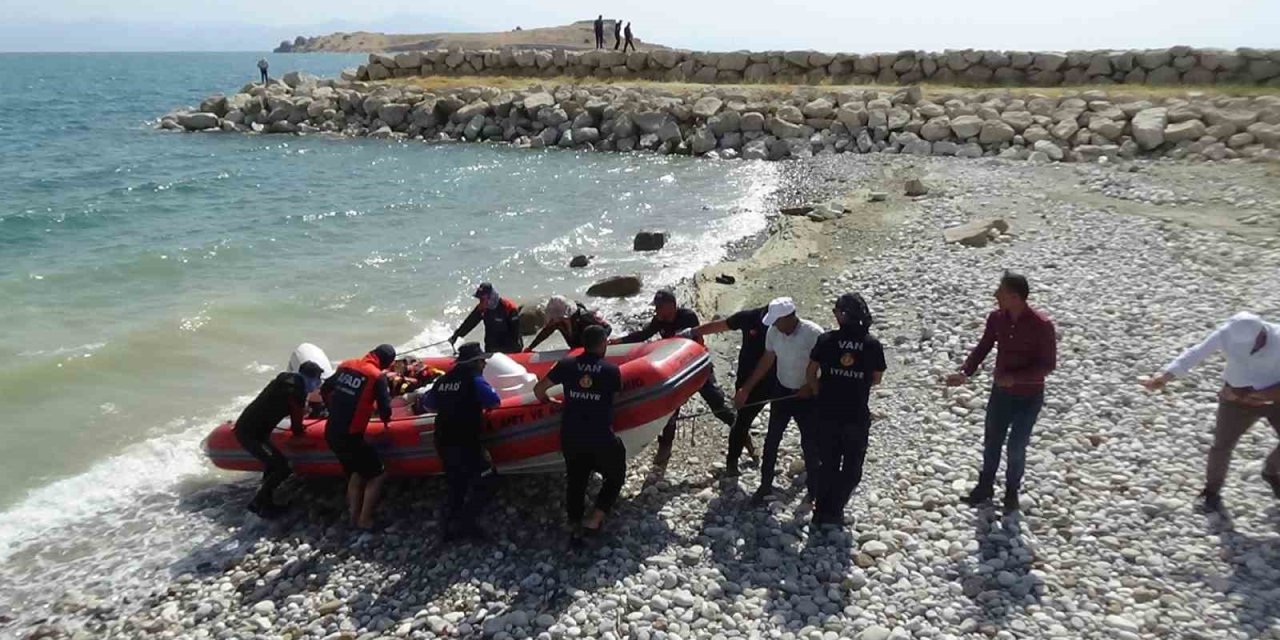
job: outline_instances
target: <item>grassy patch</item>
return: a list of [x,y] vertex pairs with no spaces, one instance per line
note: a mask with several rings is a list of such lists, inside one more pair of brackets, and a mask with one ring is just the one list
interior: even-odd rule
[[[412,86],[433,92],[480,86],[516,91],[539,85],[546,86],[569,85],[659,89],[676,94],[697,94],[714,88],[741,92],[748,95],[766,95],[833,92],[848,90],[873,89],[892,92],[902,87],[895,85],[848,85],[824,83],[820,85],[766,84],[709,85],[683,82],[679,83],[637,79],[613,81],[597,78],[578,78],[563,76],[544,78],[501,76],[429,76],[387,80],[387,85]],[[1090,91],[1101,91],[1111,95],[1121,95],[1142,98],[1197,97],[1280,95],[1280,89],[1247,85],[1183,86],[1093,85],[1043,87],[968,87],[925,83],[921,86],[927,98],[950,96],[960,93],[1006,93],[1013,96],[1036,95],[1059,97]]]

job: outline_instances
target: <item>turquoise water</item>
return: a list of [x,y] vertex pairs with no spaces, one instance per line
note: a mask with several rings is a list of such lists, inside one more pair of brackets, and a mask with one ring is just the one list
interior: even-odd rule
[[[723,243],[752,234],[763,226],[762,199],[772,185],[774,168],[756,163],[718,163],[672,158],[324,138],[167,133],[151,127],[160,115],[218,90],[232,92],[255,75],[258,53],[202,54],[0,55],[0,255],[0,377],[0,562],[33,540],[196,475],[211,473],[196,449],[200,436],[219,420],[233,416],[303,341],[316,342],[337,360],[384,341],[410,346],[439,340],[462,316],[476,282],[486,279],[521,302],[557,293],[579,296],[594,279],[616,273],[641,273],[650,292],[721,256]],[[311,54],[272,57],[273,74],[296,68],[331,77],[363,56]],[[630,252],[631,235],[642,229],[667,229],[674,235],[669,249],[652,255]],[[591,269],[570,271],[567,262],[576,252],[598,256]],[[617,303],[602,305],[607,314],[625,310]]]

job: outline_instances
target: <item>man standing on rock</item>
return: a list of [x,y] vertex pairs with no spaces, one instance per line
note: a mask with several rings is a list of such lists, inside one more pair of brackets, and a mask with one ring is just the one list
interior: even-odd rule
[[816,323],[799,318],[793,300],[787,296],[771,300],[762,322],[769,327],[765,341],[765,351],[750,377],[738,390],[734,398],[735,407],[741,407],[747,403],[756,387],[772,376],[776,382],[774,399],[770,404],[770,413],[761,469],[761,484],[751,499],[754,504],[761,504],[772,494],[779,446],[787,427],[794,418],[800,431],[801,446],[806,472],[807,503],[818,495],[819,450],[812,429],[812,390],[807,383],[807,370],[811,353],[823,331]]
[[269,62],[264,58],[260,58],[257,64],[257,66],[260,72],[261,82],[264,85],[268,84],[268,74]]
[[[1195,366],[1216,351],[1222,351],[1226,359],[1222,388],[1219,393],[1214,439],[1208,455],[1205,486],[1201,495],[1205,512],[1217,512],[1222,510],[1221,490],[1225,482],[1233,449],[1247,430],[1260,419],[1266,418],[1276,432],[1280,435],[1280,325],[1265,322],[1255,314],[1244,312],[1234,316],[1208,336],[1204,341],[1181,354],[1160,373],[1142,384],[1152,392],[1161,389],[1173,378],[1184,376]],[[1262,475],[1276,497],[1280,499],[1280,444],[1267,458]]]
[[618,50],[621,46],[622,42],[622,21],[619,19],[615,20],[614,29],[615,43],[614,50]]
[[1029,284],[1024,276],[1006,271],[995,293],[998,309],[988,315],[983,336],[966,360],[960,372],[950,374],[946,379],[947,386],[960,386],[973,376],[993,347],[998,345],[993,384],[986,411],[982,464],[978,484],[962,501],[973,507],[993,498],[995,478],[1006,439],[1008,443],[1005,492],[1003,504],[1005,511],[1019,510],[1019,496],[1026,463],[1026,451],[1033,428],[1044,401],[1045,379],[1056,367],[1056,331],[1049,317],[1028,305]]
[[[613,341],[616,344],[642,343],[657,334],[664,339],[674,336],[682,330],[695,328],[700,324],[697,314],[691,309],[679,307],[674,293],[668,289],[660,289],[653,298],[654,316],[645,327]],[[731,428],[735,422],[735,413],[728,405],[723,393],[716,383],[713,368],[706,383],[699,389],[699,393],[718,419]],[[655,457],[655,463],[660,465],[669,460],[676,429],[676,415],[673,415],[658,440],[659,447]]]
[[501,402],[499,395],[483,377],[483,370],[488,356],[477,343],[466,343],[459,348],[454,367],[435,382],[432,388],[419,399],[417,409],[421,412],[435,412],[434,445],[444,467],[448,491],[447,501],[442,520],[442,542],[461,538],[483,539],[484,534],[475,521],[488,496],[495,473],[480,440],[485,420],[484,411],[498,406]]
[[235,422],[233,432],[240,445],[263,464],[264,472],[261,488],[247,508],[263,518],[275,517],[284,509],[274,501],[274,491],[291,473],[288,460],[269,440],[278,423],[287,415],[290,419],[290,427],[294,436],[302,436],[305,432],[303,421],[307,406],[307,395],[320,388],[323,369],[315,362],[307,361],[300,366],[298,372],[283,372],[277,375],[244,410]]
[[631,28],[631,23],[627,21],[624,31],[625,42],[622,51],[626,54],[628,47],[633,53],[636,49],[633,40]]
[[364,436],[376,406],[385,430],[392,416],[389,383],[383,372],[393,364],[396,354],[395,348],[388,344],[381,344],[362,358],[344,361],[324,384],[321,391],[329,411],[325,434],[326,441],[348,476],[347,500],[352,523],[362,529],[372,529],[375,525],[373,516],[385,478],[383,465],[376,451],[365,440]]
[[[626,467],[626,452],[624,444],[612,431],[614,395],[621,390],[622,382],[619,367],[604,360],[608,335],[600,326],[586,328],[583,337],[585,352],[579,356],[563,358],[534,389],[535,395],[543,402],[563,404],[560,435],[567,476],[566,508],[574,545],[579,545],[581,534],[592,535],[599,532],[605,517],[616,501],[625,479]],[[595,509],[587,521],[583,521],[586,489],[591,472],[599,472],[604,480],[595,500]],[[563,387],[563,400],[551,399],[546,391],[556,383]]]
[[843,526],[845,508],[861,480],[871,424],[869,397],[872,386],[880,384],[886,366],[882,344],[868,332],[873,318],[861,295],[847,293],[836,299],[834,313],[839,329],[823,333],[811,351],[807,374],[807,382],[812,393],[816,394],[814,419],[821,460],[814,524]]
[[[698,340],[705,336],[733,330],[741,332],[741,344],[738,356],[735,383],[735,392],[741,389],[754,371],[765,351],[765,339],[769,327],[762,322],[769,309],[764,306],[739,311],[726,318],[681,331],[677,336]],[[751,391],[745,404],[737,410],[736,418],[729,435],[725,477],[730,478],[740,476],[739,461],[744,448],[751,459],[757,457],[750,433],[750,428],[766,403],[775,396],[775,379],[772,370],[769,375]]]
[[595,48],[600,49],[604,48],[604,23],[602,14],[601,13],[594,22]]
[[479,300],[477,305],[448,340],[452,344],[469,333],[480,323],[484,323],[484,350],[488,353],[518,353],[523,351],[523,340],[520,329],[519,316],[519,306],[512,301],[498,294],[491,283],[485,282],[480,284],[473,296]]

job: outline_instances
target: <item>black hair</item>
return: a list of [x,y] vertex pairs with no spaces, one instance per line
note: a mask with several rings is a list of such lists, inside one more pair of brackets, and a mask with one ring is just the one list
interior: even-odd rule
[[1029,284],[1027,278],[1020,274],[1009,271],[1005,271],[1000,281],[1000,287],[1016,294],[1024,301],[1029,298]]
[[588,351],[597,351],[606,343],[608,334],[603,327],[596,325],[591,325],[583,330],[582,338],[584,348]]

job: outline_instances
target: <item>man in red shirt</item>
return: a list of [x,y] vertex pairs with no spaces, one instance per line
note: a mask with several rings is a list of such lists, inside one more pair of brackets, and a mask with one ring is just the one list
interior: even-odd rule
[[1043,405],[1045,377],[1056,367],[1056,332],[1053,324],[1047,316],[1027,304],[1029,285],[1024,276],[1006,271],[995,293],[998,309],[988,316],[984,334],[959,371],[946,377],[947,386],[961,386],[976,372],[993,347],[998,345],[993,384],[986,411],[982,466],[977,486],[961,500],[974,507],[993,498],[995,478],[1006,439],[1008,443],[1004,505],[1005,511],[1016,511],[1019,507],[1018,497],[1025,468],[1027,448],[1035,422]]

